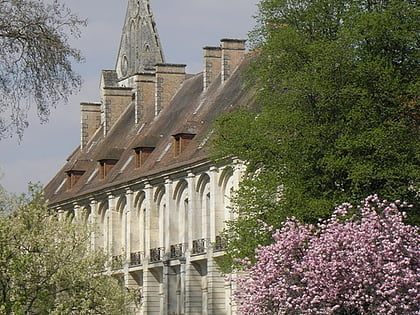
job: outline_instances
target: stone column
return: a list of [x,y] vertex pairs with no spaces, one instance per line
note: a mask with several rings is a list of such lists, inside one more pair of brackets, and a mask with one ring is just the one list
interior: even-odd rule
[[165,248],[165,251],[168,252],[170,248],[171,243],[170,234],[170,217],[171,213],[175,208],[172,196],[173,194],[173,181],[169,178],[165,178],[165,197],[164,204],[166,204],[166,208],[161,207],[161,210],[165,212],[161,215],[163,221],[161,225],[164,228],[159,231],[161,236],[162,244]]
[[91,240],[91,249],[94,250],[99,248],[98,244],[97,243],[97,233],[99,233],[98,228],[98,202],[94,199],[90,199],[91,214],[89,223],[92,229]]
[[80,222],[81,216],[81,206],[77,203],[73,203],[74,218],[72,219],[76,222]]
[[123,243],[124,253],[125,257],[124,271],[125,283],[128,288],[129,286],[129,272],[128,272],[130,264],[131,252],[131,243],[130,239],[131,231],[131,217],[133,210],[133,192],[131,189],[127,189],[125,195],[126,193],[126,206],[124,210],[123,219],[124,236]]
[[112,194],[108,194],[108,210],[106,215],[104,224],[106,226],[104,235],[106,242],[105,240],[105,244],[106,246],[105,251],[110,258],[110,262],[112,261],[113,249],[113,223],[115,208],[115,196]]
[[192,226],[195,224],[199,224],[198,222],[194,222],[194,214],[197,210],[197,200],[195,190],[195,173],[189,172],[187,176],[188,190],[188,212],[186,217],[187,221],[185,224],[186,229],[184,232],[184,243],[186,248],[185,253],[185,260],[181,266],[181,283],[184,287],[183,288],[185,291],[185,314],[191,314],[191,306],[193,302],[192,291],[191,292],[192,287],[191,262],[192,247],[193,235]]
[[207,287],[208,313],[214,315],[226,315],[225,304],[225,297],[224,278],[219,269],[215,259],[214,258],[214,248],[212,244],[216,241],[216,215],[217,207],[220,207],[220,200],[217,198],[222,198],[219,193],[220,191],[218,183],[219,177],[218,167],[210,167],[210,194],[211,198],[210,203],[210,244],[207,251]]

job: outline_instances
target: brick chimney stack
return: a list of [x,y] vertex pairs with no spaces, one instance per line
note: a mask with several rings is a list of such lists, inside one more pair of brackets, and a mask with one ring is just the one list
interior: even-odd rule
[[85,148],[88,142],[92,137],[101,124],[101,103],[92,103],[84,102],[80,104],[81,108],[81,149]]
[[156,84],[155,115],[158,115],[160,111],[164,108],[168,106],[172,98],[186,77],[186,71],[185,73],[186,64],[175,64],[161,63],[156,65]]
[[153,68],[153,72],[147,72],[141,73],[136,75],[135,82],[136,89],[135,96],[135,123],[138,124],[143,120],[154,116],[155,98],[155,90],[156,76]]
[[121,115],[131,103],[133,100],[133,93],[131,87],[106,87],[106,86],[102,88],[102,93],[101,97],[102,101],[102,114],[104,129],[104,134],[107,134],[118,119]]
[[222,59],[222,52],[221,47],[207,46],[203,48],[204,60],[204,68],[203,81],[204,79],[203,85],[205,91],[220,73],[221,71]]
[[221,39],[222,59],[222,83],[224,83],[229,77],[245,54],[245,44],[246,40],[240,39]]

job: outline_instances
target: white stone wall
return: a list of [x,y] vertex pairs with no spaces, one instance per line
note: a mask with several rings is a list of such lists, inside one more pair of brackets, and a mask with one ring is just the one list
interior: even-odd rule
[[225,221],[233,218],[229,208],[230,198],[233,192],[238,186],[241,174],[241,165],[218,168],[205,163],[189,169],[150,178],[146,181],[142,179],[125,187],[116,187],[110,191],[93,194],[74,203],[69,207],[64,205],[60,208],[64,215],[74,212],[76,217],[91,223],[96,227],[92,236],[91,245],[94,249],[102,248],[110,257],[107,272],[124,279],[125,285],[141,293],[141,303],[137,310],[137,314],[194,314],[222,315],[235,313],[230,301],[231,283],[225,279],[218,269],[217,258],[223,255],[223,244],[219,236],[225,225]]

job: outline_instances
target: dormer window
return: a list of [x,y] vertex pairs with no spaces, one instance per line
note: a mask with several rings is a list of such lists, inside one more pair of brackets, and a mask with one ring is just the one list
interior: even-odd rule
[[195,134],[185,133],[179,133],[174,135],[173,134],[174,142],[174,156],[176,157],[183,152],[188,145],[191,141],[194,138]]
[[118,160],[114,159],[102,159],[104,160],[99,160],[99,177],[101,180],[105,178],[110,172],[115,165],[117,164]]
[[86,172],[82,170],[68,170],[70,171],[66,171],[67,177],[67,183],[66,181],[67,186],[67,190],[71,190],[76,184],[80,177]]
[[152,152],[153,152],[154,148],[155,147],[136,147],[138,148],[134,148],[135,156],[135,168],[140,168],[144,163]]

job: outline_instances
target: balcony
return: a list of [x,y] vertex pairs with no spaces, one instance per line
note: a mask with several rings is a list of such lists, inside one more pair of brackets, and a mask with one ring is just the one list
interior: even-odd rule
[[196,239],[198,240],[193,240],[192,247],[192,254],[195,255],[202,254],[206,252],[206,239]]
[[216,236],[216,241],[214,246],[214,250],[217,251],[222,251],[226,249],[227,245],[225,240],[220,236]]
[[150,262],[155,263],[153,262],[158,262],[162,261],[164,253],[164,247],[157,247],[159,248],[154,248],[150,249]]
[[118,255],[112,256],[111,267],[113,270],[122,269],[124,260],[124,256],[121,254],[122,255]]
[[134,266],[138,266],[142,265],[142,252],[133,252],[131,253],[130,254],[130,267]]
[[175,259],[179,258],[184,257],[183,244],[180,243],[180,244],[171,245],[170,248],[170,257],[171,259]]

